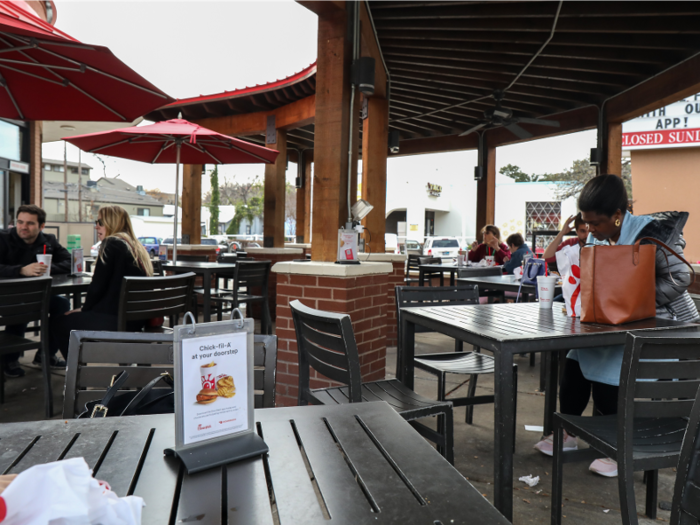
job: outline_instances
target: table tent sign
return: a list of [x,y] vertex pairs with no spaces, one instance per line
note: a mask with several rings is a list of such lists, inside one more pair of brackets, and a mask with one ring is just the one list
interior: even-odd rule
[[71,250],[71,275],[75,275],[78,276],[83,275],[84,269],[84,261],[83,248],[76,248]]
[[[240,310],[234,309],[231,320],[217,322],[196,324],[191,313],[186,314],[184,324],[174,327],[175,378],[175,447],[164,452],[179,457],[189,474],[267,453],[269,448],[254,430],[254,322],[252,318],[244,319]],[[233,319],[237,312],[239,318]],[[187,323],[188,318],[193,322]]]

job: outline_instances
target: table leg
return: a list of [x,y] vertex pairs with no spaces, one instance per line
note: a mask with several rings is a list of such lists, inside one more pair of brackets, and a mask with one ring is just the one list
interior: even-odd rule
[[414,367],[413,363],[415,352],[415,324],[402,318],[400,329],[401,331],[401,336],[400,338],[401,344],[397,349],[397,360],[396,377],[408,388],[413,389],[414,385]]
[[204,300],[203,309],[203,322],[211,322],[211,274],[207,269],[203,273],[203,285],[204,293],[203,302]]
[[455,274],[456,272],[452,270],[450,270],[450,286],[455,286]]
[[419,286],[424,286],[424,271],[421,269],[419,269]]
[[507,519],[512,522],[513,498],[513,462],[515,415],[515,397],[513,375],[513,353],[507,350],[500,349],[494,353],[495,360],[494,441],[494,505],[503,515]]
[[547,436],[552,433],[552,423],[553,415],[556,410],[557,404],[557,392],[559,369],[559,351],[546,352],[547,359],[544,354],[542,359],[547,361],[546,369],[545,398],[545,409],[543,427],[543,434]]

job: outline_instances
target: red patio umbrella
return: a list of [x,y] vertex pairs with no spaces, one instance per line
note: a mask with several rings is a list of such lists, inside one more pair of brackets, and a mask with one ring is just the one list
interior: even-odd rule
[[122,62],[106,47],[83,44],[45,22],[33,13],[24,2],[0,1],[0,117],[23,120],[130,121],[174,100]]
[[174,119],[153,124],[63,138],[86,152],[103,154],[150,163],[176,163],[176,193],[173,242],[173,260],[176,261],[177,231],[177,204],[179,200],[179,163],[192,164],[221,164],[274,163],[279,152],[218,133],[181,119]]

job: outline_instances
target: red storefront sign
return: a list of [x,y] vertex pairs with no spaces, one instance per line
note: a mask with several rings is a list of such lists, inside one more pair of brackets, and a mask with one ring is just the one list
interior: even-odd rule
[[700,144],[700,128],[692,129],[676,129],[649,131],[631,132],[622,133],[622,148],[633,148],[635,147],[644,148],[664,146],[668,147],[679,146],[684,146],[694,144]]

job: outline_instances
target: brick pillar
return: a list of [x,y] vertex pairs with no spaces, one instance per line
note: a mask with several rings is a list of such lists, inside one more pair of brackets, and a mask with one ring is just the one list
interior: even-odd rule
[[[387,292],[391,270],[387,263],[370,263],[382,272],[370,275],[348,276],[325,276],[282,273],[297,265],[310,265],[314,263],[287,263],[277,265],[277,311],[276,332],[278,343],[276,402],[278,406],[292,406],[297,404],[298,388],[298,361],[296,335],[291,314],[290,302],[297,299],[307,306],[323,310],[350,315],[357,344],[363,382],[385,379],[388,311]],[[332,381],[312,370],[310,383],[312,388],[335,386]]]

